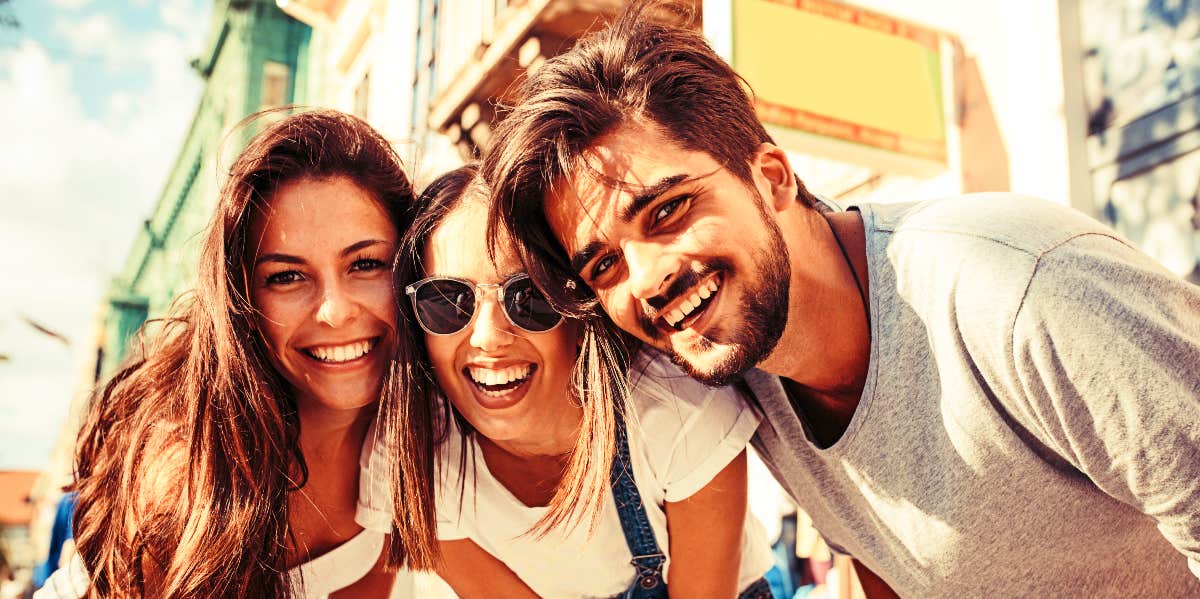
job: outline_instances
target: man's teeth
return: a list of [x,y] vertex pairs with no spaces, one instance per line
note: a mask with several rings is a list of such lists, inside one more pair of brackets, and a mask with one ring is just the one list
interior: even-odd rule
[[491,386],[503,385],[516,380],[524,379],[530,374],[531,364],[527,363],[525,364],[512,366],[499,370],[477,367],[469,367],[470,378],[476,383]]
[[372,340],[365,340],[357,342],[338,346],[321,346],[309,348],[308,351],[313,357],[325,362],[336,363],[345,362],[359,358],[369,352],[372,348]]
[[695,291],[681,302],[678,307],[663,317],[670,326],[675,326],[681,321],[688,316],[705,300],[712,296],[719,287],[714,280],[711,280],[696,289]]

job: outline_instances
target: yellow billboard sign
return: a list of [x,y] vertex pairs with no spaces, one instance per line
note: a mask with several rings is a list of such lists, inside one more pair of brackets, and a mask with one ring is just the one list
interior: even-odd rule
[[774,130],[796,131],[943,165],[946,161],[946,125],[943,107],[941,37],[937,32],[869,11],[826,0],[732,0],[732,64],[754,89],[760,119]]

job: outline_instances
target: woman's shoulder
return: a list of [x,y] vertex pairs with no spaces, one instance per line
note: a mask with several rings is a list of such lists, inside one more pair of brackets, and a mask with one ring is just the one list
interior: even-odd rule
[[[377,426],[373,424],[366,437],[360,457],[359,493],[356,520],[362,527],[390,533],[393,511],[390,484],[391,469],[397,448],[379,436]],[[447,498],[456,497],[461,494],[463,485],[470,485],[473,480],[473,444],[462,432],[454,417],[438,412],[433,417],[433,428],[439,432],[434,436],[441,441],[434,447],[434,495],[440,513],[451,506]]]
[[666,354],[652,348],[642,348],[631,360],[628,379],[630,407],[638,419],[666,414],[674,418],[694,415],[705,411],[713,402],[728,403],[739,408],[747,404],[743,395],[734,386],[716,387],[708,386],[692,378],[672,362]]
[[629,408],[631,412],[628,418],[631,451],[644,456],[658,486],[663,487],[666,500],[673,501],[689,496],[705,484],[725,465],[744,449],[757,428],[759,416],[735,387],[710,387],[690,378],[660,352],[644,349],[631,363]]

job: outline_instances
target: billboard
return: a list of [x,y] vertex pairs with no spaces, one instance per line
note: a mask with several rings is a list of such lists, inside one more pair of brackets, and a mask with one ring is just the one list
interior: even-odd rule
[[[729,5],[729,35],[724,45],[732,66],[754,89],[758,114],[779,143],[792,150],[874,166],[882,169],[927,173],[944,169],[947,163],[947,129],[943,74],[944,34],[880,14],[827,0],[733,0]],[[706,33],[712,26],[708,8],[715,3],[706,3]]]

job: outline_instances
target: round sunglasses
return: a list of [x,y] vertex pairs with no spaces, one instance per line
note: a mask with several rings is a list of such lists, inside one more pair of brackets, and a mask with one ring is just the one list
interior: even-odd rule
[[486,290],[495,288],[498,301],[507,320],[516,327],[530,333],[546,332],[556,327],[562,320],[562,315],[555,311],[527,274],[519,272],[501,283],[476,283],[469,280],[451,277],[428,277],[405,287],[405,291],[411,300],[418,324],[429,334],[441,336],[456,334],[469,326],[474,320],[477,305]]

